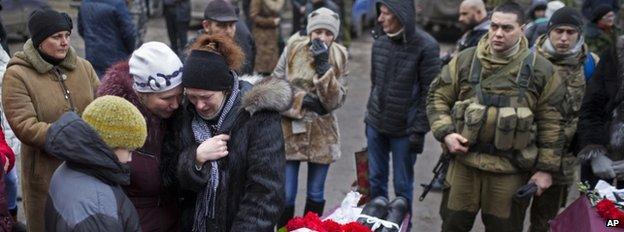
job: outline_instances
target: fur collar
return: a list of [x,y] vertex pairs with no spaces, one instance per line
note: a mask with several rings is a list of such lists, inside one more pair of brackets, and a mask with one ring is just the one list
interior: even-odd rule
[[[32,66],[39,74],[47,73],[55,67],[53,65],[45,61],[38,52],[36,48],[35,48],[31,39],[30,39],[24,44],[22,52],[18,52],[14,55]],[[75,50],[71,46],[65,59],[61,62],[60,66],[70,71],[76,69],[77,57]],[[22,65],[26,65],[24,62]]]
[[249,82],[254,85],[250,90],[246,92],[242,98],[242,108],[249,112],[252,115],[257,112],[267,110],[281,112],[288,110],[291,107],[293,95],[293,90],[290,84],[286,80],[279,78],[271,77],[249,76],[243,76],[239,79]]

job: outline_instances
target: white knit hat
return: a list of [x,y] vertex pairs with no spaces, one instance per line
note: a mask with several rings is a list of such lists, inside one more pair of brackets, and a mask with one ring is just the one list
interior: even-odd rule
[[563,2],[559,1],[552,1],[547,3],[547,8],[545,13],[545,17],[549,19],[550,18],[551,18],[555,11],[556,11],[564,7],[565,5]]
[[160,42],[149,42],[143,44],[141,47],[134,51],[129,61],[129,72],[133,77],[134,81],[133,88],[138,92],[150,93],[151,92],[163,92],[175,88],[181,84],[181,80],[183,68],[183,64],[176,54],[165,44]]
[[327,8],[323,7],[312,12],[308,15],[307,22],[308,20],[307,31],[308,35],[313,31],[320,28],[326,29],[332,32],[335,38],[337,37],[340,29],[340,19],[338,14]]

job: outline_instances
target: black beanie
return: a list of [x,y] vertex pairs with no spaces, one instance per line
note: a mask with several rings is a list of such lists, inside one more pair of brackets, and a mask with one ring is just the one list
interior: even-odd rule
[[596,7],[596,8],[592,10],[591,17],[591,22],[593,22],[595,23],[600,20],[604,16],[613,10],[610,5],[603,4]]
[[55,11],[51,9],[35,10],[29,18],[28,27],[34,47],[37,48],[45,39],[54,34],[61,31],[71,31],[73,28],[72,20],[66,13],[62,13]]
[[582,32],[583,22],[582,16],[578,11],[571,7],[564,7],[554,12],[549,21],[548,26],[548,31],[550,31],[556,27],[564,25],[569,26],[575,27],[580,32]]
[[184,65],[184,70],[182,76],[182,85],[186,88],[194,88],[212,91],[220,91],[231,90],[234,83],[234,78],[224,58],[220,55],[213,52],[201,50],[193,50],[188,57]]

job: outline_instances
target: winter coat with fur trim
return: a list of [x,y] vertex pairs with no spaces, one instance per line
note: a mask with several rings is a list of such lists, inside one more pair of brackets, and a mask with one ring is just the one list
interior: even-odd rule
[[[64,113],[73,109],[80,114],[84,109],[95,97],[96,90],[100,82],[94,70],[89,62],[77,56],[75,50],[71,47],[64,61],[57,66],[47,63],[38,53],[30,39],[24,44],[23,51],[17,53],[10,61],[3,79],[2,92],[2,101],[4,112],[13,131],[22,143],[21,150],[21,171],[24,207],[29,231],[38,232],[44,230],[43,223],[43,212],[41,208],[46,202],[49,185],[52,174],[61,163],[58,159],[46,153],[42,149],[48,128]],[[66,99],[65,91],[69,92]]]
[[[331,68],[322,76],[317,74],[314,67],[314,59],[309,48],[310,36],[300,36],[296,34],[289,39],[288,43],[272,76],[288,80],[295,89],[295,95],[292,108],[283,113],[282,127],[286,143],[286,160],[305,161],[322,164],[330,164],[341,156],[339,129],[336,116],[333,111],[341,107],[346,99],[347,92],[348,62],[348,54],[345,47],[335,42],[329,47],[329,53]],[[301,106],[306,93],[318,98],[328,114],[322,116]]]
[[[284,174],[285,163],[284,154],[284,141],[280,124],[281,118],[279,112],[289,109],[292,99],[292,90],[286,81],[276,78],[266,78],[252,87],[247,81],[240,81],[240,92],[234,106],[227,116],[219,133],[230,134],[230,139],[227,144],[228,155],[218,160],[220,177],[217,193],[215,219],[207,219],[207,231],[216,232],[239,231],[272,231],[285,205]],[[185,100],[179,120],[178,133],[178,146],[184,149],[179,156],[178,171],[181,186],[192,193],[185,195],[182,221],[184,225],[182,231],[191,231],[195,209],[195,196],[208,183],[210,176],[210,162],[206,163],[199,172],[195,167],[196,150],[199,144],[195,141],[191,126],[192,119],[195,112],[194,106]]]
[[153,114],[141,103],[137,94],[133,89],[133,78],[129,71],[128,61],[122,61],[112,66],[106,73],[98,90],[97,96],[112,95],[121,97],[129,101],[140,110],[147,123],[148,137],[143,147],[133,152],[133,158],[129,165],[131,169],[130,178],[130,185],[122,187],[136,208],[141,221],[141,227],[143,231],[177,231],[179,227],[179,208],[177,202],[176,191],[177,187],[175,173],[177,158],[176,154],[163,154],[163,147],[166,130],[166,121]]

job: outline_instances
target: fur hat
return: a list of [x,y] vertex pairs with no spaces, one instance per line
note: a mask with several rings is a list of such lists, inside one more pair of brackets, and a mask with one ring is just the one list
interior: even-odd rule
[[82,119],[93,128],[99,134],[101,138],[111,149],[116,148],[136,149],[142,147],[147,137],[147,131],[146,122],[143,116],[137,108],[127,100],[116,96],[108,95],[97,98],[86,107],[82,115]]
[[153,92],[163,92],[174,88],[181,84],[183,65],[178,57],[166,44],[159,42],[149,42],[144,44],[133,52],[129,62],[129,71],[134,80],[133,88],[138,92],[148,93]]
[[320,28],[328,30],[332,32],[335,38],[338,36],[340,28],[340,18],[338,14],[327,8],[323,7],[314,11],[308,15],[308,19],[307,32],[308,35],[313,31]]

